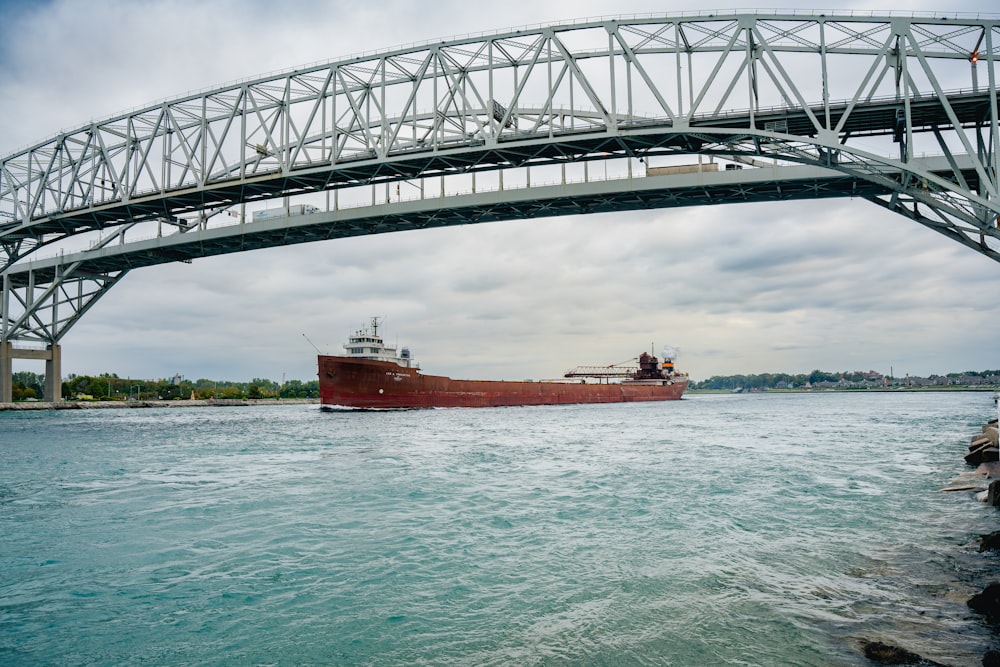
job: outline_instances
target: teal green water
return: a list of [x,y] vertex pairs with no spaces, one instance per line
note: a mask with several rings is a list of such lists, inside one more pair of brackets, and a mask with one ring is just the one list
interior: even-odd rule
[[994,412],[988,393],[699,396],[662,404],[332,413],[309,406],[0,413],[0,665],[866,665],[858,644],[863,637],[897,643],[949,665],[977,665],[991,635],[965,604],[997,562],[976,552],[973,537],[999,528],[996,512],[963,493],[938,493],[951,477],[966,470],[962,457],[969,438]]

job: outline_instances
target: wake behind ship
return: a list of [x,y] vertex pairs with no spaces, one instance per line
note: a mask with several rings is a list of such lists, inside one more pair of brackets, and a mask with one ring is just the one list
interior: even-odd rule
[[446,407],[482,407],[679,400],[688,385],[688,375],[676,372],[673,357],[666,354],[662,363],[654,356],[644,352],[637,359],[638,367],[611,366],[578,368],[567,372],[562,379],[545,381],[520,381],[459,380],[421,373],[407,348],[387,347],[378,333],[379,320],[373,317],[370,327],[363,328],[350,337],[343,356],[318,355],[321,409],[332,410],[341,408],[392,409]]

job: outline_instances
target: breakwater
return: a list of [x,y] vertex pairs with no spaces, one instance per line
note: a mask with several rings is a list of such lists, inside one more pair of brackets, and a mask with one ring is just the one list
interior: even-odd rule
[[[976,499],[1000,510],[1000,436],[997,417],[982,425],[980,433],[972,435],[964,459],[969,466],[974,466],[974,470],[964,473],[953,479],[942,491],[947,492],[964,491],[971,492]],[[1000,583],[997,579],[995,563],[985,568],[988,580],[982,590],[968,599],[967,604],[972,611],[980,615],[996,637],[1000,635]],[[875,662],[883,664],[939,664],[925,659],[900,647],[888,645],[880,645],[866,648],[866,655]],[[978,550],[986,558],[996,559],[996,552],[1000,552],[1000,530],[978,536]],[[1000,667],[1000,651],[995,647],[1000,646],[994,639],[994,647],[987,650],[982,659],[983,667]],[[893,661],[901,656],[906,659],[901,662]]]

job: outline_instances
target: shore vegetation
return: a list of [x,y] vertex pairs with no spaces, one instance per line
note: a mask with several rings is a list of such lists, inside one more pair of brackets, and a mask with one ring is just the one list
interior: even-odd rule
[[[129,378],[122,378],[113,373],[103,373],[96,376],[70,374],[62,382],[62,395],[65,399],[102,401],[113,400],[168,400],[193,398],[202,400],[219,399],[317,398],[319,394],[318,380],[307,381],[291,380],[281,383],[265,378],[254,378],[248,382],[202,379],[191,381],[178,376],[154,380]],[[14,401],[41,400],[44,393],[44,374],[21,371],[13,374],[12,392]]]
[[854,371],[832,372],[815,370],[807,374],[767,373],[714,376],[702,381],[691,382],[689,389],[696,391],[727,391],[732,392],[755,391],[830,389],[838,390],[953,389],[991,389],[1000,388],[1000,370],[952,372],[945,375],[933,374],[927,377],[884,375],[875,371]]

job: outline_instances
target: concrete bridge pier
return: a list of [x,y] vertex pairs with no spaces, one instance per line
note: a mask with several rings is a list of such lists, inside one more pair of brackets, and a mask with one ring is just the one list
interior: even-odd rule
[[49,402],[58,402],[62,400],[61,387],[61,345],[53,344],[43,350],[25,349],[14,348],[12,343],[4,340],[0,345],[0,402],[12,402],[12,359],[33,359],[46,360],[45,379],[43,400]]
[[0,344],[0,403],[7,403],[12,402],[12,362],[11,351],[12,347],[10,342],[2,341]]

